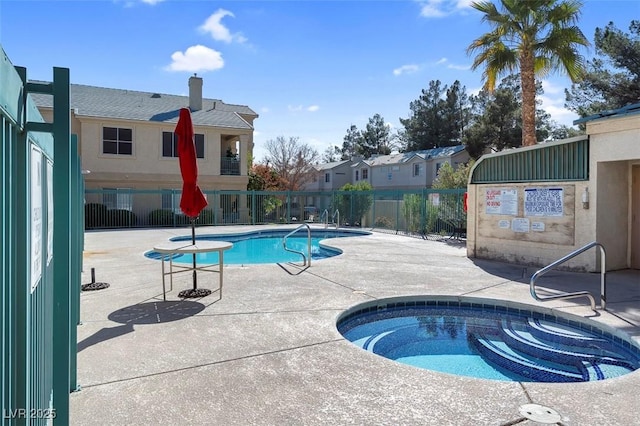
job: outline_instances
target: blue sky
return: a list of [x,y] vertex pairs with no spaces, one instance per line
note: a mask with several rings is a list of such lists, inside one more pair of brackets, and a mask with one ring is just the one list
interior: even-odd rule
[[[409,117],[409,105],[433,79],[450,86],[457,78],[466,88],[468,93],[477,93],[482,84],[482,70],[471,71],[466,49],[472,40],[490,28],[480,20],[482,15],[469,7],[470,0],[416,0],[230,1],[149,0],[77,1],[0,0],[0,43],[13,64],[27,67],[29,79],[51,80],[53,66],[70,68],[71,83],[182,95],[188,94],[188,78],[195,72],[204,79],[203,96],[252,107],[260,116],[255,122],[255,161],[264,158],[264,142],[279,136],[298,137],[322,153],[331,145],[341,146],[344,135],[352,124],[363,130],[369,118],[378,112],[394,130],[400,127],[399,118]],[[579,25],[589,41],[593,42],[594,29],[611,21],[626,32],[631,20],[640,18],[640,0],[585,0]],[[558,123],[570,125],[577,116],[564,109],[564,88],[571,84],[565,76],[553,75],[544,80],[544,107]],[[587,58],[594,55],[594,47],[584,53]]]

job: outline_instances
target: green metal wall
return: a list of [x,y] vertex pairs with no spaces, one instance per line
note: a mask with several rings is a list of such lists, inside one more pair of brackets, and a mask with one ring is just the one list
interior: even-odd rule
[[[0,46],[0,121],[2,128],[0,135],[0,178],[2,185],[0,196],[0,241],[0,262],[2,278],[0,306],[2,359],[2,425],[30,425],[49,424],[54,417],[56,423],[69,424],[69,392],[76,388],[76,327],[79,321],[79,302],[82,244],[82,181],[75,142],[70,136],[69,69],[53,68],[53,82],[46,84],[28,82],[26,68],[14,67]],[[28,93],[43,93],[52,95],[54,100],[54,123],[45,123]]]
[[532,149],[510,151],[500,155],[484,156],[477,162],[472,172],[471,184],[489,183],[543,182],[548,181],[575,181],[588,180],[589,174],[589,140],[585,136],[560,143],[541,144]]

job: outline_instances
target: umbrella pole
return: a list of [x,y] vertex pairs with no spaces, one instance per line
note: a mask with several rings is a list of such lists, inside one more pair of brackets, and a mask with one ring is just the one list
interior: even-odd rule
[[[196,263],[196,254],[194,253],[192,254],[193,270],[193,289],[197,291],[197,284]],[[195,245],[195,222],[196,218],[191,218],[192,236],[192,245]]]

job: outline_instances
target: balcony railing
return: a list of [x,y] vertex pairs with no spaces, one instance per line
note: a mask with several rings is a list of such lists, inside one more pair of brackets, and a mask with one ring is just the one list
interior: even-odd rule
[[220,175],[233,175],[240,176],[240,161],[236,159],[232,158],[221,158],[221,170]]

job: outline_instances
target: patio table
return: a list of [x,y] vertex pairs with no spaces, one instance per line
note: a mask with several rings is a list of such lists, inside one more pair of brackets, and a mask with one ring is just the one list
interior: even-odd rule
[[[169,291],[173,290],[173,275],[178,273],[198,271],[202,272],[219,273],[219,292],[220,300],[222,297],[224,258],[224,251],[229,249],[234,245],[230,242],[222,241],[197,241],[195,245],[187,241],[161,243],[152,249],[161,255],[163,295],[163,298],[166,302],[166,276],[169,275],[170,287]],[[199,261],[194,268],[192,263],[186,264],[175,263],[173,260],[178,255],[206,253],[211,253],[218,252],[218,262],[210,261]],[[168,272],[165,266],[165,261],[169,259],[169,267]],[[214,269],[217,264],[218,268]]]

